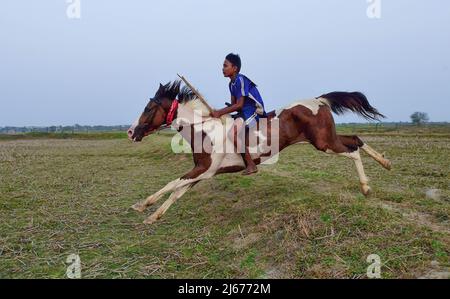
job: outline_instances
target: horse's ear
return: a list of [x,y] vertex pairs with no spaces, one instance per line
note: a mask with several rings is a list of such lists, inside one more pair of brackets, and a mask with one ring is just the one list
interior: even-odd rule
[[159,89],[162,89],[164,86],[160,83]]

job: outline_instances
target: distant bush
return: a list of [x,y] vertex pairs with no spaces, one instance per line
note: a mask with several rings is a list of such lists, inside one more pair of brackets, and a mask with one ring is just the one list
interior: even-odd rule
[[428,117],[427,113],[423,112],[414,112],[410,117],[413,124],[420,126],[420,125],[429,121],[429,117]]

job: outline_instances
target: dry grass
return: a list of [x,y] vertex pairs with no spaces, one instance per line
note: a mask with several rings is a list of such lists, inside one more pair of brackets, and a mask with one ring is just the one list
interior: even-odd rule
[[[374,148],[387,153],[395,167],[389,173],[368,157],[364,156],[365,167],[374,192],[368,199],[360,195],[356,172],[350,160],[317,152],[307,145],[293,146],[283,151],[277,165],[261,167],[258,175],[250,177],[227,174],[199,184],[175,204],[157,224],[150,226],[141,224],[147,214],[154,211],[155,207],[143,215],[130,210],[129,206],[155,192],[167,182],[185,173],[192,165],[190,156],[170,153],[170,135],[155,135],[138,144],[132,144],[124,139],[81,140],[77,139],[51,139],[13,140],[0,142],[0,215],[2,222],[0,229],[0,277],[7,278],[63,278],[66,270],[65,258],[72,253],[80,254],[83,278],[157,277],[162,278],[253,278],[260,277],[283,278],[364,278],[368,264],[365,260],[369,254],[379,254],[383,263],[381,275],[385,278],[418,277],[434,271],[448,271],[449,237],[449,200],[450,140],[439,136],[417,134],[405,136],[361,136]],[[425,198],[425,191],[431,188],[441,189],[441,200]]]

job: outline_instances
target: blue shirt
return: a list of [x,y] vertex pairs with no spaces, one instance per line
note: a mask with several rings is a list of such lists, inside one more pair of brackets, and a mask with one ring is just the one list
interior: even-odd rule
[[255,84],[248,78],[244,75],[238,74],[234,81],[230,82],[229,87],[231,95],[235,97],[237,102],[240,98],[240,97],[244,97],[244,104],[242,110],[242,114],[244,115],[244,119],[247,119],[251,116],[256,112],[257,115],[263,116],[265,115],[264,108],[264,104],[261,96]]

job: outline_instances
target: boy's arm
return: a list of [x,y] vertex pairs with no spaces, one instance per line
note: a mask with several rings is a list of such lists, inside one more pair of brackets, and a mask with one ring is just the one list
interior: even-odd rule
[[236,100],[235,96],[231,96],[230,102],[225,102],[226,106],[228,106],[228,107],[236,103]]
[[242,109],[242,108],[244,104],[244,97],[240,97],[236,102],[236,99],[233,95],[231,99],[232,105],[219,110],[214,110],[211,114],[212,117],[220,118],[222,115],[234,112]]
[[249,86],[245,82],[241,76],[238,81],[236,79],[235,92],[234,94],[231,87],[231,85],[229,85],[230,91],[232,95],[231,96],[231,105],[228,107],[223,108],[219,110],[212,111],[210,115],[213,117],[218,118],[225,114],[231,113],[236,111],[241,110],[244,104],[244,96],[248,96],[248,92]]

